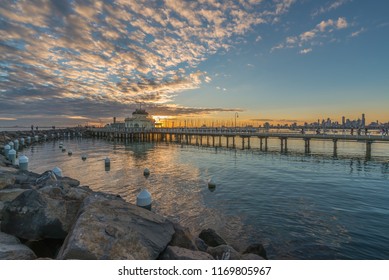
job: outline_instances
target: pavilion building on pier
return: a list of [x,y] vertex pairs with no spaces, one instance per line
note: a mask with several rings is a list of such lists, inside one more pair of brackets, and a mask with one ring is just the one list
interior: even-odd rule
[[142,128],[147,129],[156,127],[155,126],[155,122],[153,118],[149,117],[149,113],[148,113],[143,109],[137,109],[132,113],[132,117],[127,117],[124,122],[125,124],[125,128],[133,129],[134,128]]

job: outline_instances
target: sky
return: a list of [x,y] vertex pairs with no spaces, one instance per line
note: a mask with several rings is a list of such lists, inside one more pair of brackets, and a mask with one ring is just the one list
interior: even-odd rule
[[309,122],[329,118],[340,121],[342,116],[352,119],[360,118],[364,112],[368,121],[389,122],[389,0],[204,0],[193,1],[175,0],[138,1],[122,0],[24,0],[0,0],[0,126],[25,125],[83,125],[95,122],[107,124],[115,115],[120,122],[140,106],[159,118],[231,121],[237,116],[240,123],[249,122],[260,124],[266,121],[274,123]]

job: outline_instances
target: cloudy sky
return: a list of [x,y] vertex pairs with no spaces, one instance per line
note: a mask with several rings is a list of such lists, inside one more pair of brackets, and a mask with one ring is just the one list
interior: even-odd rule
[[119,120],[129,115],[140,104],[153,115],[186,118],[232,120],[238,111],[240,121],[256,120],[260,124],[263,120],[308,122],[329,117],[340,120],[342,115],[354,119],[365,113],[368,121],[389,121],[389,0],[205,0],[136,0],[0,0],[0,126],[33,123],[37,125],[83,124],[96,120],[104,122],[115,115]]

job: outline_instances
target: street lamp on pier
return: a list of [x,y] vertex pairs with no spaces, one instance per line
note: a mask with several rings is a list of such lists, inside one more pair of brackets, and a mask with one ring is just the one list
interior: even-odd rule
[[235,112],[235,132],[236,130],[236,120],[239,116],[237,112]]

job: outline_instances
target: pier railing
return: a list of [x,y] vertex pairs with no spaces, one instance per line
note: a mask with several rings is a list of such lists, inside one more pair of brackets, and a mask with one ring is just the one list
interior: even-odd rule
[[[250,149],[250,137],[256,137],[260,139],[260,150],[268,150],[268,145],[267,143],[269,138],[276,138],[280,139],[281,147],[281,152],[287,152],[288,147],[287,145],[288,139],[300,139],[304,141],[305,145],[305,152],[310,154],[310,140],[329,140],[333,142],[333,151],[335,156],[337,153],[337,141],[356,141],[366,143],[366,156],[369,157],[371,156],[372,143],[377,142],[389,143],[389,135],[374,133],[358,134],[348,134],[344,131],[333,131],[329,130],[318,133],[315,131],[269,131],[264,129],[246,128],[119,128],[108,128],[91,128],[90,132],[95,136],[111,138],[117,138],[144,141],[151,141],[166,140],[168,136],[171,142],[174,139],[182,143],[191,144],[194,137],[197,145],[203,145],[203,137],[205,137],[207,145],[211,145],[209,138],[212,138],[212,146],[215,146],[215,138],[219,137],[219,146],[221,146],[221,138],[224,137],[229,148],[230,138],[232,139],[232,147],[235,148],[236,136],[242,139],[242,149],[246,148]],[[247,146],[245,145],[247,140]]]

